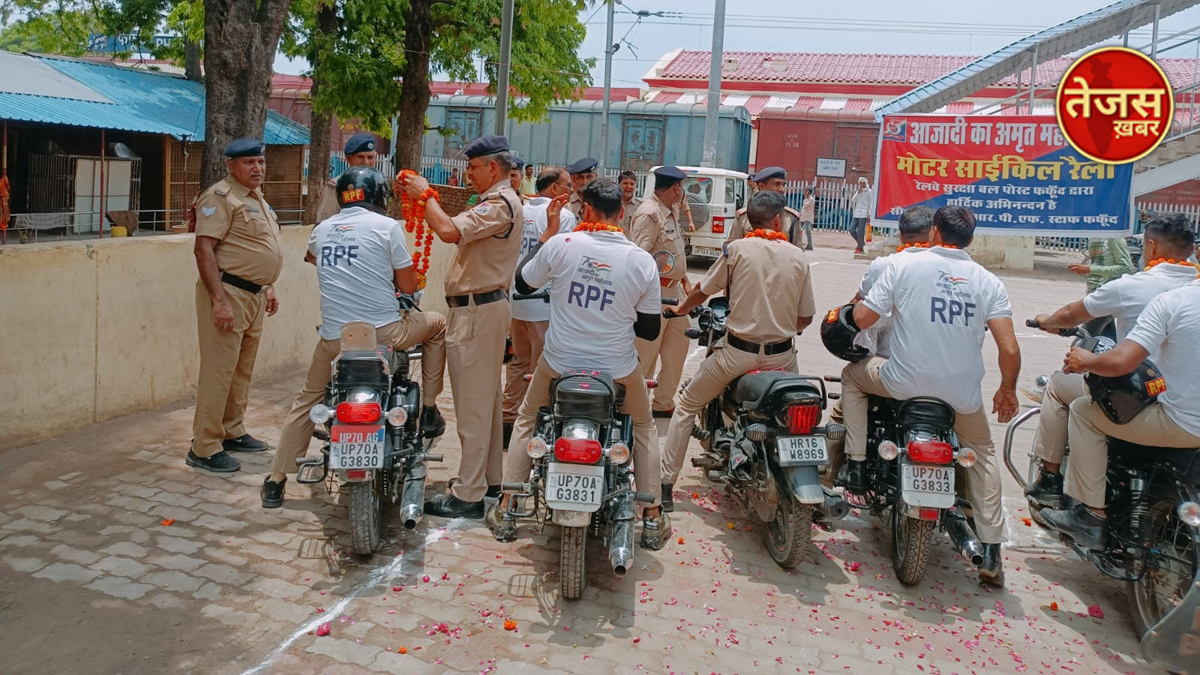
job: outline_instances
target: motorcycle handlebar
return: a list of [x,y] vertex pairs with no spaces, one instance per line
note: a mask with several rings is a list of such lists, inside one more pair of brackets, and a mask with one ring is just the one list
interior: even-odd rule
[[[1056,331],[1059,336],[1083,339],[1091,337],[1086,330],[1080,327],[1065,329],[1060,329]],[[1035,319],[1027,319],[1024,326],[1031,328],[1042,329],[1040,323]]]

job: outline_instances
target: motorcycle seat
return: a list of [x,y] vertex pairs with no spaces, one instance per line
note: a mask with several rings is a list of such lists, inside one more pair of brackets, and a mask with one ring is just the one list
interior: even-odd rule
[[797,377],[794,373],[786,371],[759,371],[740,376],[727,387],[734,402],[741,403],[748,409],[755,409],[764,396],[776,382],[783,379]]
[[1152,463],[1163,463],[1173,468],[1184,482],[1196,484],[1200,482],[1200,449],[1192,448],[1166,448],[1143,445],[1109,437],[1110,460],[1137,466]]

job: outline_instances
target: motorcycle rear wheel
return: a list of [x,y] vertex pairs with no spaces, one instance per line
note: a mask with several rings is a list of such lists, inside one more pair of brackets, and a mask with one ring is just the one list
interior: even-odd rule
[[580,599],[586,583],[585,579],[587,527],[561,527],[560,574],[561,579],[560,584],[562,597],[566,599]]
[[355,554],[363,556],[372,555],[380,545],[384,515],[384,502],[382,495],[386,471],[376,471],[374,479],[368,482],[355,482],[346,484],[345,488],[348,494],[349,520],[352,548]]
[[1148,523],[1145,528],[1147,553],[1146,568],[1140,580],[1130,583],[1128,590],[1129,604],[1136,634],[1140,639],[1180,603],[1200,571],[1200,545],[1196,544],[1190,527],[1179,519],[1176,510],[1178,503],[1175,498],[1163,495],[1157,497],[1147,515]]
[[892,507],[891,539],[893,567],[900,582],[906,585],[915,585],[922,580],[926,570],[932,544],[932,534],[936,526],[936,521],[926,521],[906,516],[898,504]]
[[812,519],[814,510],[814,506],[798,504],[784,493],[779,499],[776,507],[774,521],[767,523],[759,522],[759,527],[762,533],[764,543],[772,559],[783,568],[790,569],[809,559],[809,547],[811,540]]

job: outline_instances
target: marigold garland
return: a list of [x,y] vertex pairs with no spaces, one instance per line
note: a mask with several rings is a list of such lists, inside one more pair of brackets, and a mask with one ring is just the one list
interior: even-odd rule
[[574,229],[575,232],[599,232],[603,231],[614,232],[623,234],[623,230],[619,226],[600,222],[584,222],[578,224]]
[[[915,243],[911,244],[903,244],[896,249],[898,253],[911,248],[929,248],[934,245],[931,243]],[[948,249],[959,249],[958,246],[942,243],[937,246]]]
[[1188,265],[1197,268],[1198,272],[1197,277],[1200,278],[1200,266],[1188,260],[1180,261],[1176,261],[1175,259],[1165,258],[1159,258],[1149,262],[1143,270],[1147,271],[1160,264],[1164,263],[1169,264]]
[[784,233],[777,231],[762,229],[761,228],[752,230],[745,235],[746,238],[763,238],[772,241],[787,241],[787,237]]
[[412,198],[402,186],[406,178],[417,175],[413,170],[405,169],[400,172],[396,182],[395,191],[400,200],[402,215],[405,221],[405,230],[415,234],[414,244],[417,251],[413,253],[412,258],[417,273],[419,290],[425,288],[430,263],[432,244],[434,236],[432,230],[426,231],[425,224],[425,215],[427,203],[430,199],[440,201],[440,196],[437,190],[429,186],[418,198]]

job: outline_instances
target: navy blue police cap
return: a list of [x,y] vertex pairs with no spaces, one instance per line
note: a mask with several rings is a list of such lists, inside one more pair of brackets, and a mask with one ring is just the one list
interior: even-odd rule
[[786,171],[782,167],[774,166],[766,167],[756,173],[751,180],[757,183],[761,183],[775,178],[782,179],[786,179]]
[[227,158],[253,157],[264,156],[265,146],[261,140],[254,138],[240,138],[232,142],[225,148],[224,153]]
[[512,163],[512,170],[522,171],[525,165],[524,160],[514,155]]
[[368,133],[359,133],[350,137],[345,143],[344,150],[344,155],[351,155],[363,152],[368,152],[375,151],[376,147],[376,142],[374,136]]
[[680,181],[686,179],[686,174],[676,166],[668,165],[666,166],[662,166],[654,170],[655,175]]
[[487,135],[474,140],[467,144],[463,149],[463,154],[469,159],[501,152],[508,151],[509,147],[507,137],[500,135]]
[[598,165],[598,160],[589,157],[580,159],[568,166],[567,170],[569,174],[573,175],[589,173],[596,173]]

